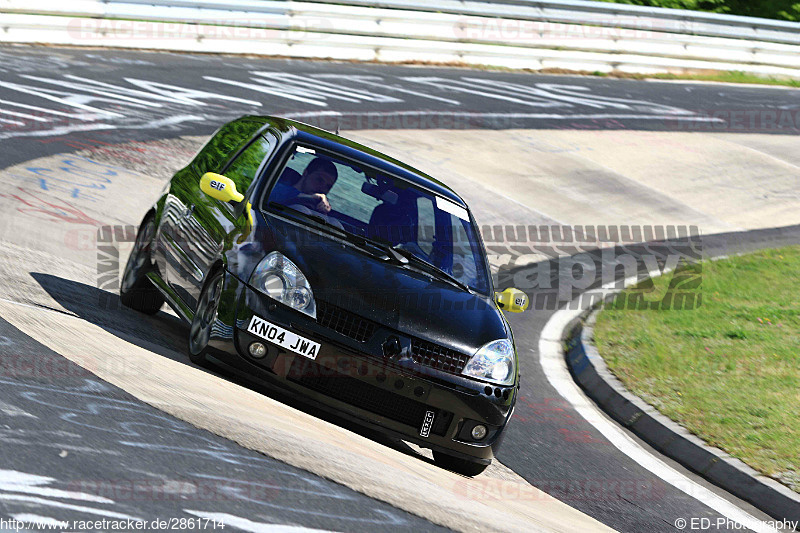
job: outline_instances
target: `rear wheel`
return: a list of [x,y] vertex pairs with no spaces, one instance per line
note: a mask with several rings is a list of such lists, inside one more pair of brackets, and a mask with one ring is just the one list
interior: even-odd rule
[[152,216],[148,216],[143,222],[139,229],[135,243],[125,267],[120,287],[120,300],[123,305],[146,314],[156,314],[165,302],[163,295],[153,285],[146,275],[152,269],[151,254],[151,248],[155,232],[155,222]]
[[456,457],[440,452],[434,450],[433,455],[435,464],[440,467],[470,477],[476,476],[482,473],[489,465],[474,462]]
[[208,354],[208,345],[213,325],[216,321],[219,302],[222,290],[223,273],[220,269],[210,276],[203,287],[196,311],[190,327],[188,343],[188,351],[189,357],[192,362],[201,366],[207,365],[206,355]]

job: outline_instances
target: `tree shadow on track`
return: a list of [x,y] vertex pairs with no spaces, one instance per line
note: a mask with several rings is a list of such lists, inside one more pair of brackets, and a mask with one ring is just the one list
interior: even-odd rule
[[405,443],[359,426],[347,420],[300,401],[281,390],[253,382],[251,376],[218,362],[213,369],[196,366],[190,362],[186,353],[188,325],[175,315],[162,310],[153,316],[148,316],[123,306],[118,295],[89,285],[46,273],[31,272],[30,274],[42,288],[72,316],[91,323],[123,340],[177,362],[200,369],[211,374],[264,395],[310,415],[341,427],[401,452],[431,463],[431,459],[421,455]]

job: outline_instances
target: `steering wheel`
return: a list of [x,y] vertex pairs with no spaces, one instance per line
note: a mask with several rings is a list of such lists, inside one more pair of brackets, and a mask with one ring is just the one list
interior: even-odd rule
[[291,200],[289,206],[294,205],[301,205],[319,213],[316,209],[317,205],[319,205],[319,200],[313,197],[301,197],[297,196]]
[[[296,198],[287,206],[305,214],[323,218],[330,223],[344,230],[345,229],[341,222],[335,217],[331,215],[333,211],[326,214],[314,209],[319,202],[312,198]],[[307,207],[310,205],[314,207]]]

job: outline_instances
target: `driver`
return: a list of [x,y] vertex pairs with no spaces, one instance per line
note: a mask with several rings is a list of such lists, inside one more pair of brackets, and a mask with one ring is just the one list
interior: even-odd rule
[[291,185],[286,184],[282,178],[275,186],[270,196],[270,200],[276,201],[285,205],[291,205],[296,200],[302,200],[306,199],[310,202],[303,204],[313,206],[314,209],[324,214],[329,213],[332,208],[328,200],[327,195],[338,178],[337,170],[333,162],[325,158],[317,157],[308,164],[299,180]]

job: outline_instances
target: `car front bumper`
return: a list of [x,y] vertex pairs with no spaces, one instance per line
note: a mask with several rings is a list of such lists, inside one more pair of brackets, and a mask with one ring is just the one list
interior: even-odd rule
[[[310,401],[318,407],[385,434],[454,456],[485,464],[490,463],[496,452],[516,400],[515,387],[501,388],[417,365],[409,357],[387,358],[370,353],[356,342],[332,330],[322,327],[312,318],[290,309],[257,292],[226,271],[226,286],[220,308],[220,323],[210,342],[216,357],[244,371],[257,380],[291,390],[296,398]],[[246,331],[254,315],[273,324],[319,343],[321,348],[314,360],[294,353]],[[255,341],[267,346],[267,353],[259,359],[250,355],[248,348]],[[476,442],[469,433],[476,424],[484,424],[488,430],[487,436]],[[374,335],[390,335],[398,333],[387,329]]]

